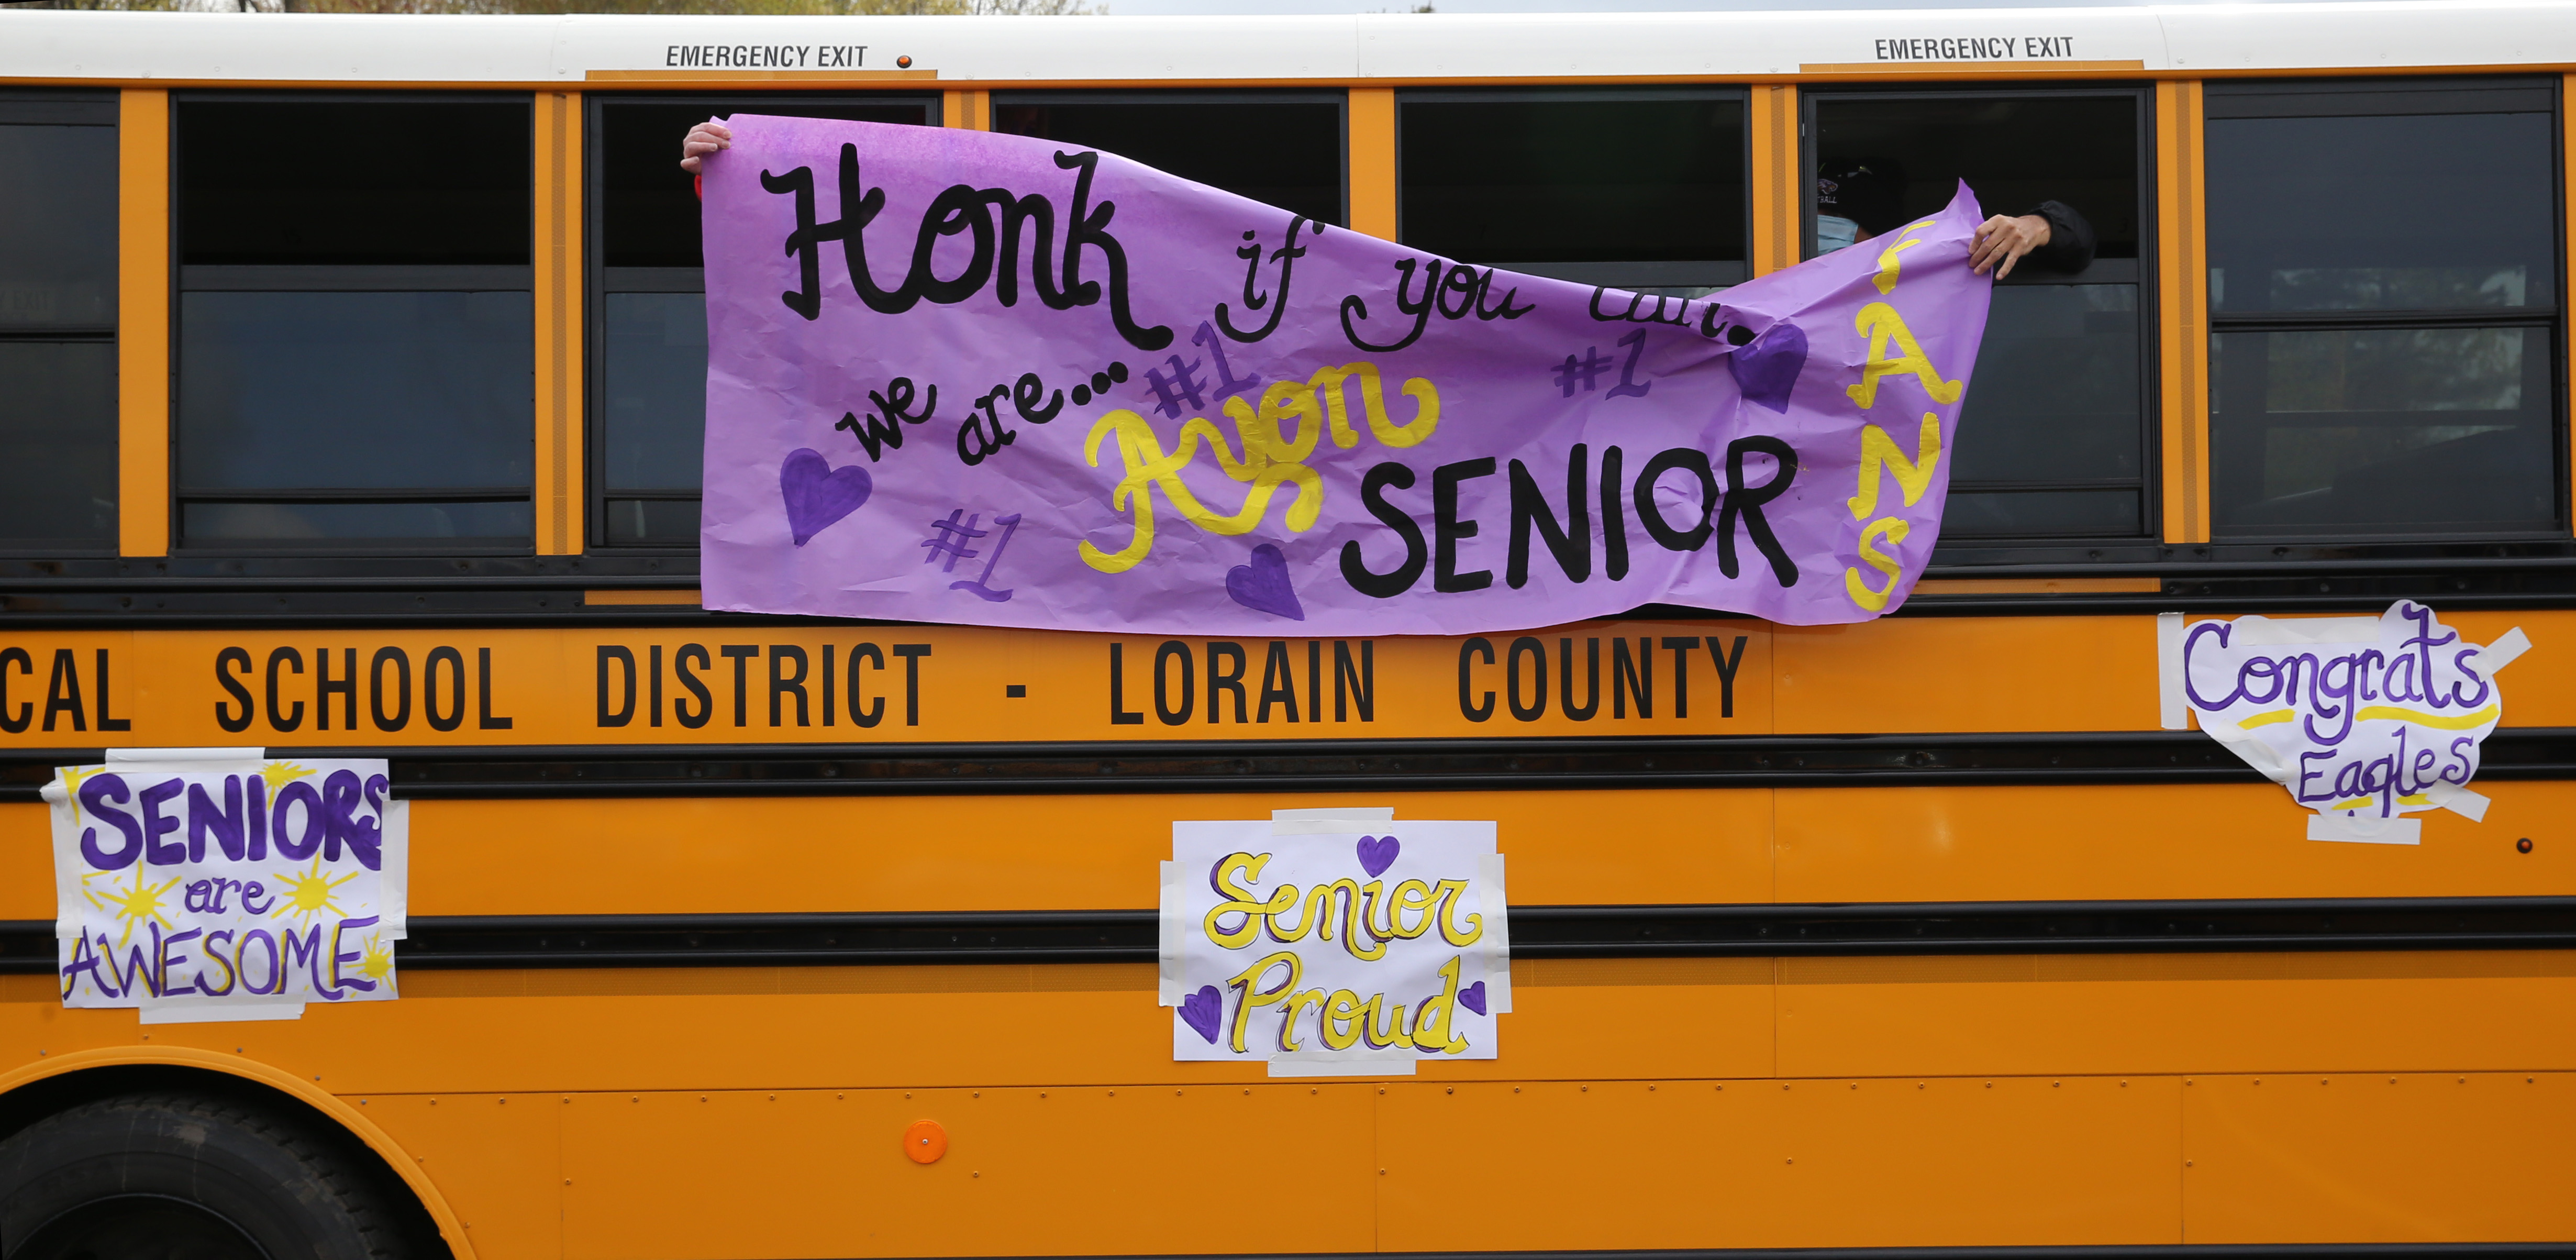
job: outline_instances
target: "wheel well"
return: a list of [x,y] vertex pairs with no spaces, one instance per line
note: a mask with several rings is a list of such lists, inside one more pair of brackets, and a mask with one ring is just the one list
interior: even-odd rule
[[143,1092],[178,1092],[223,1099],[291,1120],[320,1139],[336,1158],[358,1171],[393,1209],[408,1253],[429,1260],[452,1260],[452,1255],[427,1210],[380,1155],[333,1118],[300,1099],[262,1083],[223,1072],[182,1066],[134,1064],[101,1066],[47,1077],[0,1095],[0,1142],[52,1115],[104,1098]]

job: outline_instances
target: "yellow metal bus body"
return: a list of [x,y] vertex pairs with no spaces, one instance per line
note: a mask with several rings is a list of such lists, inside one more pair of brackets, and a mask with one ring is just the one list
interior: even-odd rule
[[[2559,920],[2576,891],[2576,764],[2556,751],[2576,723],[2576,558],[2565,515],[2567,323],[2520,343],[2552,366],[2559,516],[2546,538],[2247,542],[2213,517],[2213,379],[2205,111],[2228,83],[2541,83],[2557,101],[2576,65],[2576,6],[2388,3],[2217,8],[1237,19],[374,18],[22,13],[0,14],[0,90],[113,101],[117,151],[114,544],[98,554],[22,555],[0,581],[0,922],[0,1130],[128,1084],[229,1080],[354,1134],[463,1260],[2037,1247],[2576,1244],[2576,953]],[[1677,610],[1485,638],[1225,641],[718,617],[696,608],[694,555],[649,566],[603,544],[598,463],[595,108],[628,97],[776,92],[924,100],[940,125],[986,128],[1022,93],[1318,92],[1341,108],[1347,224],[1398,237],[1407,94],[1727,88],[1743,108],[1745,273],[1788,267],[1812,247],[1810,98],[1834,92],[2020,92],[2073,84],[2143,100],[2139,286],[2148,434],[2145,533],[2114,556],[1990,554],[1941,565],[1897,617],[1806,629]],[[415,555],[306,567],[189,544],[173,433],[187,266],[174,252],[174,102],[226,94],[292,101],[471,94],[529,104],[529,546],[449,573]],[[299,1021],[152,1025],[59,1001],[45,775],[111,747],[243,746],[388,756],[413,811],[412,918],[397,1001],[308,1010]],[[1149,932],[1171,822],[1340,803],[1499,822],[1523,953],[1501,1058],[1395,1077],[1300,1080],[1171,1059]],[[2202,735],[2160,725],[2156,614],[2371,613],[2417,598],[2481,643],[2520,626],[2537,647],[2509,674],[2482,822],[2434,813],[2417,847],[2311,843],[2296,806]],[[2548,153],[2562,294],[2568,130],[2556,112]],[[917,1165],[899,1143],[917,1120],[944,1126],[947,1155]],[[1754,936],[1722,947],[1656,942],[1722,920]]]

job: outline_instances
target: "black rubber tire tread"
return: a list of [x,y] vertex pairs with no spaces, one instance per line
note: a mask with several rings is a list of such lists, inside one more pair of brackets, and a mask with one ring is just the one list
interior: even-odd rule
[[234,1098],[155,1091],[102,1099],[46,1117],[0,1143],[0,1256],[9,1256],[46,1222],[89,1202],[118,1195],[155,1194],[195,1202],[230,1220],[277,1260],[408,1260],[395,1217],[368,1176],[304,1124]]

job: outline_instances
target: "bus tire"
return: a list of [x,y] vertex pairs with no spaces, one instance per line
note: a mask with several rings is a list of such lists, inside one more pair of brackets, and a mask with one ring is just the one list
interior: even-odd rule
[[101,1099],[43,1118],[0,1143],[0,1254],[12,1260],[117,1260],[145,1256],[187,1260],[257,1260],[292,1257],[316,1260],[400,1260],[405,1255],[390,1211],[368,1179],[307,1128],[238,1101],[178,1093],[142,1093]]

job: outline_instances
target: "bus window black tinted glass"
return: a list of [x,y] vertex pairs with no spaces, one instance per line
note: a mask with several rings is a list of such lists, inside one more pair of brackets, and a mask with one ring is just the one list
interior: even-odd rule
[[0,549],[23,551],[56,548],[113,550],[117,541],[117,485],[116,346],[110,341],[49,341],[0,339],[0,450],[9,453],[0,460]]
[[994,111],[994,130],[1049,140],[1068,147],[1098,149],[1313,219],[1336,224],[1344,222],[1342,109],[1337,103],[1224,101],[1177,99],[1149,101],[1054,102],[998,102]]
[[1746,184],[1743,106],[1730,98],[1639,96],[1627,99],[1405,99],[1400,106],[1400,206],[1403,243],[1463,262],[1482,264],[1610,263],[1743,261],[1746,247]]
[[2144,529],[2140,330],[2136,286],[2125,284],[1998,285],[1958,427],[1952,474],[1955,490],[1943,527],[1945,537],[2135,535]]
[[1816,102],[1814,145],[1817,171],[1834,172],[1867,166],[1889,184],[1888,194],[1852,216],[1872,235],[1938,211],[1948,204],[1959,180],[1966,180],[1985,214],[2023,214],[2052,199],[2083,214],[2098,234],[2097,258],[2137,258],[2140,235],[2138,104],[2135,97],[2052,97],[2022,98],[1838,98]]
[[[186,500],[237,497],[248,502],[190,504],[181,521],[188,543],[374,542],[405,536],[422,548],[525,545],[532,471],[532,311],[525,292],[190,292],[181,301],[178,487]],[[291,500],[335,495],[379,501],[315,505]],[[516,503],[475,503],[467,496],[510,496]],[[433,502],[388,505],[395,497]]]
[[530,258],[532,158],[530,105],[520,102],[313,99],[305,100],[184,100],[177,106],[178,214],[181,261],[187,264],[445,264],[526,265]]
[[828,101],[801,99],[764,103],[739,100],[604,102],[598,112],[598,134],[591,139],[599,160],[603,264],[610,267],[702,267],[699,205],[692,176],[678,167],[681,141],[692,126],[713,116],[730,117],[734,112],[784,114],[915,125],[929,122],[928,105],[920,100],[875,100],[859,97]]
[[2223,332],[2212,338],[2213,525],[2221,533],[2276,535],[2547,531],[2557,529],[2557,426],[2552,417],[2552,331],[2540,328],[2317,329]]
[[2555,289],[2553,119],[2545,113],[2351,117],[2214,118],[2206,123],[2211,304],[2220,312],[2393,308],[2551,307]]
[[116,320],[117,242],[117,129],[107,126],[0,125],[0,171],[9,172],[9,189],[0,195],[0,331],[90,329],[111,330]]

